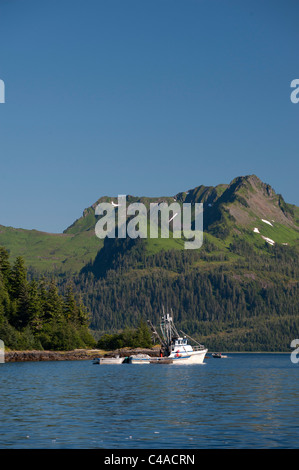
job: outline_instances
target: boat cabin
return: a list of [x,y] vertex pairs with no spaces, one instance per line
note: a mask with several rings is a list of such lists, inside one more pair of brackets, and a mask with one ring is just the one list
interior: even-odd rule
[[173,352],[189,352],[193,351],[193,350],[192,346],[188,344],[187,338],[185,337],[183,338],[179,337],[177,338],[173,338],[172,347],[173,348],[171,348]]

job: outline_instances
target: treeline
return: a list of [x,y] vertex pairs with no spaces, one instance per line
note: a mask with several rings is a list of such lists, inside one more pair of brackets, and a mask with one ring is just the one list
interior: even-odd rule
[[[91,327],[97,331],[109,333],[128,327],[137,326],[141,317],[150,319],[155,325],[159,325],[162,305],[173,309],[175,321],[178,327],[201,342],[205,340],[208,349],[222,349],[221,344],[230,350],[269,350],[274,351],[289,350],[290,341],[299,336],[299,310],[298,306],[299,290],[299,259],[297,250],[287,246],[266,246],[259,251],[244,240],[236,239],[222,258],[212,244],[201,251],[192,253],[192,250],[160,252],[146,257],[142,245],[138,243],[126,252],[119,251],[113,260],[109,259],[109,267],[103,276],[104,265],[100,274],[93,265],[74,280],[78,290],[84,297],[84,302],[93,313]],[[199,266],[198,261],[206,259],[217,260],[215,264]]]
[[93,346],[96,342],[88,329],[90,318],[80,298],[76,298],[71,285],[66,286],[64,295],[60,295],[55,280],[48,280],[44,279],[27,281],[27,270],[22,257],[18,257],[12,266],[10,263],[8,251],[0,246],[0,339],[4,342],[6,347],[17,350],[33,349],[46,350],[71,350],[77,348],[84,348]]
[[125,328],[121,333],[109,334],[103,334],[97,344],[97,348],[108,350],[113,350],[120,349],[125,347],[138,348],[150,348],[153,346],[151,334],[150,330],[147,325],[145,321],[141,320],[138,328]]

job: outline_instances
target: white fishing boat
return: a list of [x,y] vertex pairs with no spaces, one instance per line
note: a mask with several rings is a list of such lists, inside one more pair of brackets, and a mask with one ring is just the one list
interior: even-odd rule
[[[171,317],[168,313],[163,315],[160,325],[160,329],[162,333],[162,337],[160,337],[153,325],[149,322],[154,333],[158,338],[162,345],[162,356],[167,358],[172,361],[173,364],[202,364],[208,351],[205,347],[183,332],[181,336],[174,325],[172,315]],[[196,343],[196,347],[188,343],[187,336],[191,340]]]
[[150,364],[151,357],[149,355],[145,354],[138,354],[134,355],[131,355],[128,360],[129,364]]

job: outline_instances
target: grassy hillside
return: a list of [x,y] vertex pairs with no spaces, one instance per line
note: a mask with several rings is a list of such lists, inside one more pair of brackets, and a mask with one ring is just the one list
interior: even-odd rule
[[48,272],[53,274],[78,272],[87,263],[96,256],[97,251],[102,248],[103,242],[96,237],[92,231],[85,231],[74,234],[52,234],[33,230],[17,229],[10,227],[0,226],[0,245],[8,249],[10,253],[10,257],[13,263],[17,256],[21,256],[25,259],[27,266],[41,273]]

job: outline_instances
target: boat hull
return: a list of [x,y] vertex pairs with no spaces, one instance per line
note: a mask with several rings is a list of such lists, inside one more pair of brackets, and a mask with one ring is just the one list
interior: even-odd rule
[[206,349],[198,351],[194,351],[187,355],[175,353],[170,355],[169,358],[173,359],[173,364],[202,364],[204,361],[205,356],[208,351],[207,349]]
[[153,358],[150,360],[150,364],[173,364],[173,359],[166,357],[159,357],[157,358]]
[[131,364],[150,364],[150,356],[141,354],[140,355],[136,355],[130,356],[128,361],[130,365]]
[[124,360],[124,357],[119,357],[121,358],[100,358],[99,363],[101,365],[121,364],[122,364]]
[[141,359],[131,359],[130,361],[129,359],[129,364],[150,364],[150,361],[149,360]]

